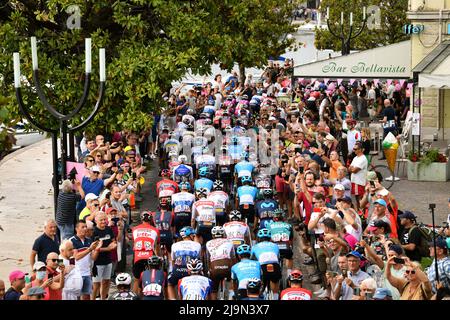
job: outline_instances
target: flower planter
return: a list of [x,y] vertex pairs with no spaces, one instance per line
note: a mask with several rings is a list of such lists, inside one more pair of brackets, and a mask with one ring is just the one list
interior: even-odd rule
[[408,160],[407,167],[407,174],[408,180],[415,181],[445,181],[450,180],[450,162],[442,163],[434,162],[429,165],[420,164],[420,162],[413,162]]

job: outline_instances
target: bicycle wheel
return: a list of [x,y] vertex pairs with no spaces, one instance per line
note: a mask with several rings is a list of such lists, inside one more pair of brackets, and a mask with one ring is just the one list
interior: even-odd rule
[[393,172],[392,172],[388,166],[382,165],[379,165],[372,167],[372,170],[379,173],[379,180],[381,175],[381,180],[380,182],[382,186],[388,190],[392,187],[395,181],[395,177]]

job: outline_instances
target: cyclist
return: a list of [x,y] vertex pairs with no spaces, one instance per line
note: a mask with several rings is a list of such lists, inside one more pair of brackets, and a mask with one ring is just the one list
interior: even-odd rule
[[208,155],[209,151],[208,147],[204,147],[202,150],[202,154],[196,157],[195,159],[195,163],[196,167],[199,172],[199,176],[200,174],[200,169],[203,168],[207,168],[207,173],[203,176],[210,178],[215,176],[214,172],[215,170],[216,165],[216,161],[215,156],[209,154]]
[[199,190],[201,188],[205,188],[208,190],[208,194],[212,189],[214,184],[213,181],[206,177],[209,175],[209,167],[203,167],[198,170],[198,174],[200,178],[196,180],[194,184],[194,188],[195,190]]
[[237,190],[237,196],[235,200],[235,207],[238,207],[244,218],[247,218],[248,224],[253,224],[254,215],[255,209],[255,201],[257,194],[257,188],[250,185],[252,182],[252,178],[249,176],[242,176],[241,179],[242,185]]
[[260,295],[261,294],[261,290],[262,284],[261,280],[257,278],[253,278],[248,280],[247,287],[247,297],[242,299],[243,300],[263,300]]
[[265,287],[269,285],[273,293],[273,299],[278,300],[279,287],[279,283],[278,283],[282,276],[281,272],[281,268],[279,262],[279,249],[277,244],[271,242],[271,232],[267,229],[260,229],[257,234],[258,243],[252,248],[251,253],[251,257],[257,259],[261,265],[263,286]]
[[213,186],[213,191],[208,195],[207,199],[213,201],[214,203],[216,219],[217,225],[223,225],[226,221],[226,215],[229,209],[230,205],[229,201],[229,197],[227,193],[223,191],[224,185],[222,181],[216,179]]
[[178,185],[175,181],[170,180],[171,174],[170,170],[166,169],[162,169],[164,170],[161,170],[161,174],[162,180],[159,181],[156,185],[156,192],[159,199],[160,192],[164,190],[169,190],[173,192],[171,193],[175,193],[178,192]]
[[175,230],[177,233],[184,227],[190,225],[191,221],[191,215],[193,203],[195,202],[195,195],[189,192],[191,185],[187,182],[182,182],[179,184],[181,192],[172,195],[171,200],[174,216],[174,222]]
[[[233,243],[225,237],[225,232],[224,228],[220,226],[216,226],[211,230],[212,238],[214,238],[206,243],[206,263],[212,283],[212,289],[211,296],[212,300],[217,300],[217,293],[220,283],[223,281],[231,279],[231,268],[237,261],[234,248]],[[230,292],[232,296],[232,291],[230,288]]]
[[244,150],[242,145],[239,144],[239,140],[237,136],[232,136],[231,139],[231,143],[228,147],[228,151],[234,163],[240,162],[239,161]]
[[288,283],[289,287],[281,292],[280,296],[280,300],[312,300],[312,292],[306,289],[302,288],[303,275],[300,270],[292,270],[288,276]]
[[231,278],[233,282],[234,291],[238,293],[236,296],[239,301],[247,296],[247,284],[249,280],[254,278],[261,279],[261,266],[259,262],[254,260],[250,260],[251,253],[251,249],[249,245],[244,244],[237,247],[237,254],[240,258],[240,262],[234,265],[231,269]]
[[274,212],[279,207],[277,201],[273,199],[273,189],[264,189],[262,192],[264,199],[257,202],[256,205],[256,214],[254,220],[254,230],[258,229],[258,225],[260,230],[268,227],[266,226],[272,221]]
[[190,227],[185,227],[180,230],[180,236],[183,240],[173,244],[171,250],[172,271],[168,274],[168,296],[171,301],[176,299],[175,287],[178,284],[179,280],[188,275],[187,264],[190,260],[199,258],[201,253],[201,246],[198,242],[194,242],[195,230]]
[[148,266],[146,270],[141,274],[140,280],[142,291],[143,296],[142,300],[164,300],[164,297],[167,296],[166,289],[166,274],[162,268],[162,259],[157,256],[153,256],[148,259]]
[[203,271],[203,263],[198,259],[192,259],[187,263],[187,267],[189,275],[179,280],[178,286],[178,290],[179,296],[182,300],[210,300],[211,290],[212,283],[210,279],[202,275]]
[[118,292],[113,295],[108,299],[110,300],[139,300],[139,297],[132,291],[131,290],[131,283],[132,279],[130,275],[127,273],[121,273],[117,275],[116,280],[116,284]]
[[186,165],[187,161],[187,156],[183,155],[178,156],[178,160],[180,164],[173,169],[173,173],[172,180],[179,184],[181,182],[189,182],[193,184],[194,175],[193,174],[193,169],[190,165]]
[[248,160],[244,158],[242,161],[238,162],[235,166],[235,171],[234,169],[235,175],[235,184],[238,184],[238,179],[240,179],[245,176],[249,176],[252,177],[253,172],[255,168],[253,164],[247,161]]
[[197,191],[197,200],[192,207],[191,226],[196,230],[196,234],[201,244],[205,244],[207,241],[211,240],[211,229],[215,226],[216,222],[216,217],[215,213],[214,202],[207,199],[207,189],[202,188]]
[[[160,244],[165,247],[165,249],[169,252],[172,245],[175,230],[174,219],[174,214],[172,210],[170,210],[170,202],[166,201],[161,202],[161,200],[165,198],[160,198],[160,209],[154,213],[153,218],[154,223],[155,227],[159,230],[160,236]],[[161,254],[165,254],[162,251]]]
[[146,266],[148,258],[154,255],[154,254],[159,255],[159,244],[160,234],[158,229],[154,227],[153,216],[151,212],[147,211],[143,211],[141,214],[142,223],[132,228],[133,246],[134,257],[133,261],[132,272],[135,279],[133,286],[133,291],[137,294],[139,294],[139,279]]
[[227,239],[232,241],[236,250],[240,245],[244,244],[251,245],[251,235],[249,226],[245,222],[241,221],[242,217],[241,213],[237,210],[232,210],[229,215],[229,220],[231,220],[223,225]]
[[292,248],[293,240],[293,230],[292,226],[288,223],[284,221],[284,210],[280,208],[274,211],[274,216],[272,222],[268,224],[267,228],[271,234],[271,241],[277,244],[280,251],[280,255],[281,259],[286,259],[287,274],[291,272],[293,264],[293,252]]

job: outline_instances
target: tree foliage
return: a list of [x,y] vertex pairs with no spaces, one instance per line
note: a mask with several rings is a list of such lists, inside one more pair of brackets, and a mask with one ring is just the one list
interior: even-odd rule
[[[98,61],[98,48],[106,48],[107,79],[105,97],[100,111],[92,123],[85,130],[89,132],[111,132],[124,129],[140,130],[151,125],[153,112],[160,109],[164,104],[161,97],[170,87],[172,82],[181,78],[189,69],[195,74],[209,74],[211,63],[221,63],[230,70],[236,61],[245,67],[262,66],[270,55],[280,54],[290,43],[282,37],[293,30],[289,23],[290,6],[286,0],[249,0],[245,1],[229,0],[220,1],[210,0],[49,0],[7,0],[0,8],[0,37],[2,44],[0,51],[0,101],[7,127],[21,118],[13,86],[13,52],[20,51],[22,80],[22,92],[24,100],[36,120],[48,127],[58,128],[58,123],[50,115],[39,100],[33,88],[30,37],[35,35],[38,40],[38,53],[40,76],[47,99],[60,113],[68,113],[75,107],[82,93],[84,72],[84,38],[92,37],[92,82],[88,100],[80,115],[72,121],[73,126],[78,124],[90,114],[98,95],[97,88],[99,82]],[[81,29],[68,29],[66,23],[71,14],[65,12],[70,5],[78,5],[81,13]]]
[[[326,13],[326,8],[330,7],[330,23],[335,31],[340,35],[340,30],[341,12],[344,12],[344,35],[348,35],[349,29],[349,16],[351,11],[353,14],[354,28],[362,25],[363,17],[363,6],[368,7],[372,5],[378,6],[381,10],[381,22],[380,29],[370,30],[366,27],[364,31],[358,37],[351,41],[351,50],[365,50],[380,46],[399,42],[408,39],[407,35],[403,34],[402,29],[403,25],[407,24],[406,13],[408,6],[408,0],[353,0],[349,1],[333,0],[322,0],[321,5],[322,16],[325,17]],[[342,46],[340,38],[336,38],[326,29],[316,29],[316,34],[315,44],[318,49],[332,49],[336,51],[340,51]],[[367,10],[367,14],[371,13]]]

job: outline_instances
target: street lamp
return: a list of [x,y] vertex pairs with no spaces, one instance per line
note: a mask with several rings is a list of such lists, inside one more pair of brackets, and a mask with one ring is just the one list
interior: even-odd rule
[[339,34],[332,29],[330,22],[330,16],[329,7],[327,7],[326,21],[327,23],[328,29],[332,35],[336,37],[341,39],[342,46],[341,53],[342,55],[346,55],[350,54],[350,45],[351,41],[360,35],[363,31],[367,24],[367,20],[366,7],[363,7],[363,18],[362,25],[358,28],[354,26],[353,16],[353,12],[350,13],[349,22],[349,34],[347,35],[344,34],[344,12],[341,12],[340,19],[340,30]]
[[[91,65],[91,38],[85,39],[85,71],[84,88],[82,96],[78,103],[77,107],[67,114],[60,113],[48,102],[42,89],[39,74],[36,37],[31,37],[32,64],[33,70],[33,77],[36,91],[40,100],[49,113],[58,120],[59,124],[58,128],[47,127],[35,120],[30,113],[28,106],[24,104],[22,97],[20,79],[21,75],[20,68],[20,56],[18,52],[13,53],[14,69],[14,86],[20,110],[32,125],[43,131],[50,133],[52,137],[53,178],[55,214],[56,214],[57,199],[59,191],[59,181],[66,178],[66,163],[68,159],[67,144],[67,137],[69,134],[70,152],[70,160],[74,161],[74,141],[73,133],[86,127],[94,118],[98,112],[102,103],[105,89],[106,74],[105,59],[105,48],[99,48],[99,62],[100,76],[99,95],[93,110],[89,116],[80,124],[76,126],[69,126],[68,122],[72,120],[81,110],[86,102],[90,87]],[[57,137],[59,131],[61,142],[61,158],[62,176],[60,177],[58,173],[58,158]]]

